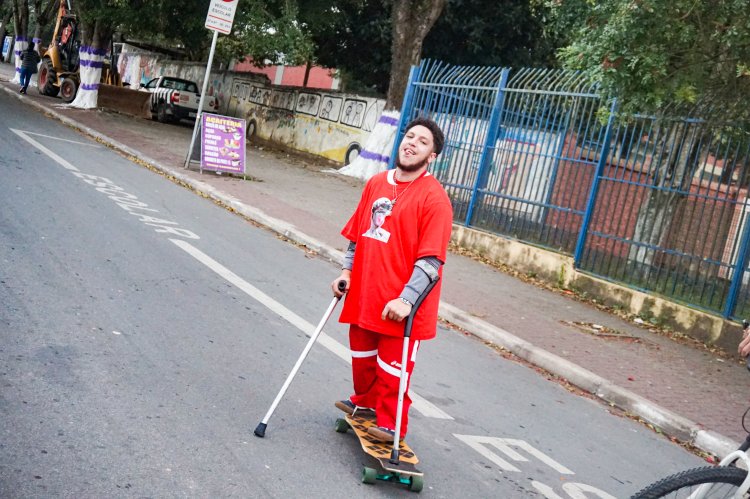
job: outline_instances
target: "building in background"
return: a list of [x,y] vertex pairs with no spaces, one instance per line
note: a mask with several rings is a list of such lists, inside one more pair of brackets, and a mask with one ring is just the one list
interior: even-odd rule
[[249,59],[242,62],[235,62],[231,69],[236,72],[247,72],[266,75],[273,84],[277,85],[301,87],[319,89],[326,89],[335,90],[339,89],[340,81],[335,75],[336,70],[315,66],[310,67],[309,74],[305,85],[305,76],[307,69],[306,65],[295,66],[275,65],[260,67],[255,66]]

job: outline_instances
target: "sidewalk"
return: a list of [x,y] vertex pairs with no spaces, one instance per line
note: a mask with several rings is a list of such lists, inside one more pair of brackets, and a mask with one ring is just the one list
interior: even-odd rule
[[[725,358],[711,352],[676,342],[560,293],[523,281],[472,259],[451,252],[444,273],[441,317],[489,342],[499,345],[525,360],[662,429],[664,433],[690,443],[703,450],[721,456],[736,448],[745,435],[741,427],[741,416],[749,404],[750,375],[734,356]],[[189,185],[195,191],[216,199],[243,215],[332,259],[341,259],[345,242],[339,233],[358,201],[363,182],[326,171],[332,167],[323,161],[252,146],[247,150],[248,180],[183,169],[192,129],[185,125],[167,125],[108,112],[68,109],[60,100],[39,95],[36,88],[30,88],[27,96],[18,95],[18,86],[11,83],[14,67],[0,62],[0,88],[44,112]],[[622,334],[606,336],[574,323],[601,325]]]

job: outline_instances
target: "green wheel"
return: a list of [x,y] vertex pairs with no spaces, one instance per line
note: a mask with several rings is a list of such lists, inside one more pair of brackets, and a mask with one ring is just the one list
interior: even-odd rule
[[409,490],[415,492],[420,492],[423,488],[423,477],[421,476],[412,476],[410,479]]
[[349,426],[345,419],[341,418],[338,418],[335,423],[335,431],[336,431],[340,433],[345,433],[349,430]]
[[376,483],[377,477],[377,470],[364,466],[362,474],[362,482],[368,484],[372,484]]

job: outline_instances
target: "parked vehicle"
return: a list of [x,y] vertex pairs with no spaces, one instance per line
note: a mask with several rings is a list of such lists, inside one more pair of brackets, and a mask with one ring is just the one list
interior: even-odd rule
[[[184,119],[195,120],[197,115],[200,98],[199,90],[197,84],[191,81],[169,76],[161,76],[141,85],[141,89],[151,93],[150,113],[153,119],[163,123]],[[213,96],[206,96],[203,111],[211,112],[217,110],[218,104]]]
[[72,102],[78,90],[80,80],[79,71],[79,50],[80,42],[77,16],[71,12],[70,3],[61,1],[51,43],[42,54],[42,59],[37,78],[38,89],[41,94],[49,96],[57,96],[59,93],[65,102]]

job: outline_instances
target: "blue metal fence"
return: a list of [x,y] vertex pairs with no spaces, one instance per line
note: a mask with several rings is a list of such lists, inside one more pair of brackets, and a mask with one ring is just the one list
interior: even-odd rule
[[431,169],[452,198],[456,223],[510,237],[572,255],[577,268],[597,276],[651,292],[733,318],[750,314],[749,250],[750,224],[745,223],[750,206],[747,195],[750,172],[750,135],[747,128],[709,123],[694,118],[660,119],[644,115],[615,120],[617,100],[605,99],[578,73],[561,70],[465,67],[427,61],[413,68],[402,111],[399,138],[407,121],[422,114],[439,122],[446,136],[445,149]]

